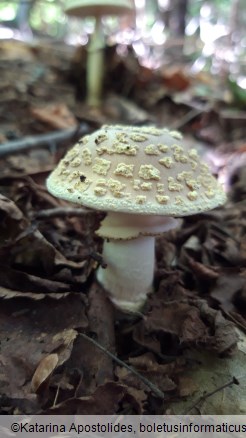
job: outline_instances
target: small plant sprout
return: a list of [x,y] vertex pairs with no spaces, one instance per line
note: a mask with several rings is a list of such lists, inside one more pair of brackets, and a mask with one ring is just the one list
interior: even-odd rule
[[100,106],[101,102],[102,86],[104,67],[104,55],[103,51],[105,47],[105,39],[102,27],[102,17],[109,16],[119,16],[127,14],[132,14],[134,10],[134,4],[132,0],[66,0],[65,5],[65,11],[68,15],[75,16],[79,18],[91,17],[95,17],[95,24],[94,31],[91,36],[87,52],[87,102],[89,106],[95,107]]
[[140,310],[145,302],[148,294],[152,292],[155,260],[155,237],[174,228],[179,224],[176,218],[203,212],[224,204],[226,200],[224,191],[210,171],[208,166],[200,160],[197,151],[185,145],[180,132],[152,127],[116,126],[105,125],[99,130],[83,138],[69,151],[49,177],[47,181],[48,190],[55,196],[98,210],[108,212],[96,233],[104,239],[102,258],[107,267],[98,266],[97,279],[102,284],[117,307],[127,312],[135,312]]

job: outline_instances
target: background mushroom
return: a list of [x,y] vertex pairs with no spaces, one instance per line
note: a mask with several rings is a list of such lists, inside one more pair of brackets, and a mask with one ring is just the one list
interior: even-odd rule
[[103,50],[105,46],[105,39],[102,27],[101,17],[106,16],[119,16],[131,13],[134,11],[134,6],[132,0],[66,0],[65,12],[69,15],[72,15],[77,17],[84,18],[88,16],[95,17],[95,26],[87,51],[88,55],[87,60],[87,103],[91,106],[99,106],[101,102],[102,84],[104,68],[104,61],[103,63],[104,55]]
[[97,278],[109,293],[112,300],[122,310],[133,312],[141,309],[147,295],[152,289],[155,257],[154,252],[155,236],[176,227],[178,223],[175,217],[184,216],[199,213],[224,204],[226,197],[223,190],[211,173],[208,166],[200,160],[196,150],[189,149],[183,142],[180,132],[150,127],[110,126],[105,125],[99,130],[81,139],[66,155],[46,181],[48,190],[55,196],[99,210],[108,212],[96,233],[104,239],[103,258],[108,268],[98,267]]

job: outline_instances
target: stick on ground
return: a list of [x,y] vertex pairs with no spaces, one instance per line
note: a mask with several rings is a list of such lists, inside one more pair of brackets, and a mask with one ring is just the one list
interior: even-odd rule
[[80,333],[80,336],[84,337],[84,338],[92,343],[98,348],[100,349],[106,354],[110,357],[118,364],[123,367],[124,367],[129,370],[132,374],[136,375],[145,385],[149,387],[154,394],[159,398],[164,399],[164,393],[155,385],[139,373],[133,368],[118,358],[113,354],[107,350],[105,348],[92,338],[83,333]]
[[22,152],[28,150],[40,147],[49,147],[55,145],[60,142],[71,139],[74,137],[78,138],[88,133],[90,129],[86,123],[82,123],[76,127],[64,130],[55,131],[47,134],[36,135],[32,136],[28,136],[20,140],[8,141],[10,142],[0,144],[0,157]]

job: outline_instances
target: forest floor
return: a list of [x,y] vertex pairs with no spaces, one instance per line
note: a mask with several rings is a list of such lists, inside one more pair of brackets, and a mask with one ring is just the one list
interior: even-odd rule
[[[246,379],[245,368],[246,344],[246,165],[246,115],[228,84],[203,72],[193,77],[183,65],[168,66],[155,72],[139,65],[132,53],[121,60],[112,47],[106,54],[105,97],[101,110],[88,109],[84,101],[85,91],[84,50],[79,48],[76,53],[67,47],[41,44],[32,46],[12,41],[3,41],[0,45],[1,104],[0,109],[0,292],[1,355],[0,366],[0,414],[165,414],[169,413],[246,414]],[[63,155],[81,136],[100,127],[103,123],[165,126],[181,130],[187,142],[198,149],[227,190],[228,202],[222,208],[183,219],[179,228],[156,239],[155,293],[150,295],[143,311],[134,317],[122,314],[115,310],[95,278],[95,271],[101,260],[102,241],[94,234],[104,214],[96,211],[84,212],[66,202],[52,197],[47,191],[45,183],[47,177]]]

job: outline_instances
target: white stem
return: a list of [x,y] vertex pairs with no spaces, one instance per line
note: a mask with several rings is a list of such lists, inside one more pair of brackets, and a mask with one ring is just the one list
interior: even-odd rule
[[103,251],[103,260],[107,265],[106,269],[99,267],[97,274],[97,279],[109,293],[112,300],[116,306],[125,311],[132,312],[140,310],[146,300],[147,294],[151,292],[154,274],[155,252],[155,237],[142,237],[132,240],[113,240],[104,242]]
[[87,64],[87,101],[88,105],[93,106],[100,106],[101,102],[102,86],[104,67],[104,54],[105,40],[103,32],[100,18],[96,18],[95,28],[91,38],[87,53],[88,53]]
[[103,253],[103,260],[107,265],[106,269],[99,267],[97,274],[97,279],[109,293],[111,299],[115,305],[124,311],[131,312],[135,312],[140,310],[147,298],[147,294],[151,292],[153,283],[155,259],[155,236],[175,228],[179,222],[175,219],[163,216],[144,215],[115,212],[108,212],[96,233],[100,236],[104,238]]

